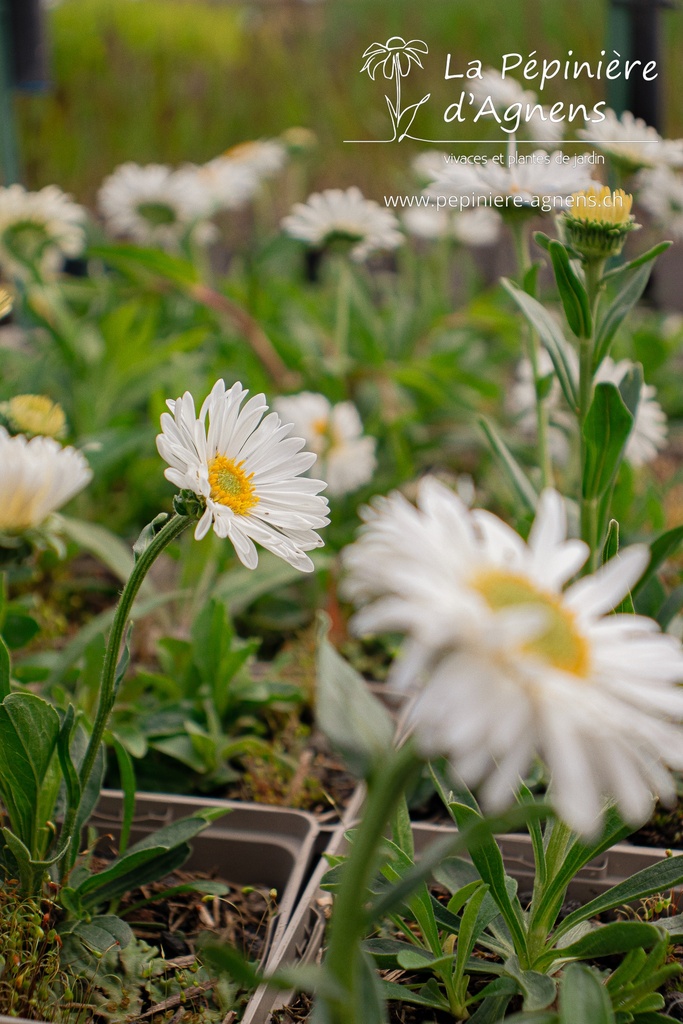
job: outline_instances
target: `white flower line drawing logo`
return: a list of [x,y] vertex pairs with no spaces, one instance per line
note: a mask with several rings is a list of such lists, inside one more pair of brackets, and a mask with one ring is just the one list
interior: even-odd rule
[[[384,44],[374,42],[366,49],[363,55],[365,61],[360,73],[367,72],[374,82],[377,71],[382,68],[384,78],[389,81],[395,78],[396,86],[395,104],[385,95],[391,118],[393,131],[392,138],[384,141],[402,141],[407,137],[418,110],[430,97],[431,93],[426,94],[419,102],[401,108],[401,79],[409,74],[413,63],[423,68],[419,55],[429,53],[428,45],[424,41],[416,39],[406,42],[401,36],[390,37]],[[406,121],[405,126],[401,126],[401,121]]]

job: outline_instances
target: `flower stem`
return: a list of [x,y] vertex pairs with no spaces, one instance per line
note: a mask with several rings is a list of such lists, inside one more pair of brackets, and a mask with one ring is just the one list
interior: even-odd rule
[[[549,420],[546,400],[539,395],[540,377],[540,339],[538,333],[528,326],[525,331],[527,352],[532,371],[536,409],[537,441],[537,452],[543,488],[553,487],[553,474],[549,443]],[[528,234],[526,228],[526,221],[522,222],[516,218],[511,218],[510,225],[514,244],[519,284],[523,289],[525,276],[531,265]]]
[[334,341],[335,347],[335,356],[338,366],[338,371],[341,377],[346,373],[348,366],[348,349],[350,325],[352,282],[351,270],[346,259],[340,258],[337,263],[338,274],[336,304]]
[[580,339],[579,366],[579,411],[580,478],[581,496],[580,507],[581,537],[589,545],[590,554],[583,572],[592,573],[597,569],[599,562],[599,551],[600,543],[598,517],[598,499],[585,497],[583,491],[583,480],[587,451],[584,435],[584,425],[592,403],[593,391],[596,319],[605,259],[587,260],[584,264],[585,281],[592,321],[592,331],[590,337]]
[[327,971],[340,989],[340,997],[320,996],[326,1003],[327,1018],[331,1024],[364,1024],[363,1008],[360,1004],[358,969],[359,961],[359,946],[364,936],[366,925],[365,903],[368,889],[377,866],[377,853],[396,806],[412,776],[416,774],[421,764],[411,744],[407,743],[392,754],[370,782],[368,798],[364,814],[355,833],[350,854],[344,866],[330,924],[330,938],[325,965]]
[[[99,749],[116,699],[117,669],[120,651],[132,606],[140,588],[153,563],[163,550],[196,519],[192,516],[172,515],[137,558],[130,576],[120,596],[108,640],[103,663],[96,715],[88,745],[79,772],[81,794],[85,791],[94,769]],[[63,832],[64,836],[71,835],[71,852],[68,859],[72,864],[76,854],[75,831],[78,824],[78,806],[74,806],[65,820]]]

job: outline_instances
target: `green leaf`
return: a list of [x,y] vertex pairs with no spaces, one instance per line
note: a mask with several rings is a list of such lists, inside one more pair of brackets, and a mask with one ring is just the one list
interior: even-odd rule
[[632,592],[634,597],[640,592],[666,560],[675,553],[683,541],[683,525],[672,528],[658,536],[650,545],[650,560],[644,574],[634,586]]
[[89,920],[68,921],[60,930],[60,934],[63,939],[63,945],[60,960],[62,966],[67,968],[76,975],[86,973],[92,966],[91,956],[83,954],[83,948],[89,952],[94,951],[97,955],[102,955],[115,948],[125,949],[133,938],[133,934],[128,924],[114,915],[101,915]]
[[414,991],[403,985],[394,982],[382,981],[383,996],[388,1000],[397,1001],[414,1006],[422,1006],[446,1012],[449,1012],[449,1004],[443,996],[434,994],[433,989]]
[[215,808],[200,811],[196,814],[173,823],[145,837],[129,849],[127,853],[119,857],[105,870],[89,876],[77,886],[76,892],[86,910],[121,896],[129,890],[159,879],[182,865],[190,854],[189,841],[206,828],[215,820],[226,813],[226,808]]
[[169,521],[170,517],[168,513],[159,513],[154,519],[143,528],[133,547],[133,561],[137,562],[163,527]]
[[500,465],[515,493],[528,512],[532,514],[535,512],[537,501],[536,491],[523,470],[505,443],[491,423],[481,416],[478,422],[485,434],[494,453],[497,457]]
[[45,792],[46,782],[60,730],[60,721],[56,710],[44,700],[32,694],[17,693],[6,696],[0,705],[0,796],[9,816],[12,829],[34,856],[38,853],[38,829],[45,825],[45,820],[38,820]]
[[608,993],[594,972],[584,965],[573,964],[568,967],[564,974],[560,991],[559,1008],[559,1024],[578,1024],[582,1022],[593,1024],[615,1024],[615,1019]]
[[507,279],[502,279],[502,285],[513,299],[527,320],[538,333],[552,360],[562,390],[571,409],[578,408],[577,388],[574,379],[574,372],[567,356],[567,343],[562,332],[551,315],[542,304]]
[[[473,862],[483,880],[490,887],[491,895],[499,909],[512,935],[516,951],[523,954],[527,953],[527,937],[521,908],[517,897],[511,898],[508,890],[507,879],[501,851],[494,837],[484,835],[477,844],[468,849]],[[469,827],[484,821],[480,815],[465,805],[455,801],[450,804],[459,828],[462,832]]]
[[636,419],[638,409],[644,381],[642,366],[638,363],[634,363],[624,375],[619,382],[618,387],[622,400],[634,419]]
[[664,892],[683,883],[683,855],[665,859],[638,872],[567,916],[559,927],[556,933],[556,940],[577,924],[610,909],[659,893]]
[[178,285],[195,284],[198,280],[198,272],[191,262],[155,248],[146,248],[129,244],[92,245],[88,251],[88,257],[99,257],[112,266],[128,273],[145,273],[164,278]]
[[504,971],[517,982],[522,992],[524,1000],[523,1007],[525,1011],[530,1012],[544,1010],[556,999],[556,983],[546,975],[533,970],[522,970],[517,956],[512,956],[504,962]]
[[603,548],[602,560],[603,565],[617,555],[619,550],[619,524],[617,520],[611,519],[608,525],[607,534]]
[[564,901],[568,885],[580,870],[592,860],[598,857],[631,833],[632,828],[624,824],[614,808],[609,808],[606,813],[603,833],[599,840],[593,843],[585,843],[576,838],[565,852],[559,866],[544,888],[543,897],[530,923],[530,929],[545,930],[546,935],[551,931]]
[[131,758],[127,750],[116,735],[112,734],[111,738],[118,764],[121,786],[123,793],[123,820],[118,845],[120,855],[124,855],[127,849],[136,806],[136,783],[135,774]]
[[[473,950],[478,937],[490,922],[490,916],[482,912],[482,905],[488,893],[488,885],[482,885],[480,889],[471,897],[462,916],[462,921],[456,948],[456,958],[454,968],[454,977],[458,979],[463,978],[467,967],[467,962]],[[497,913],[495,905],[492,912]]]
[[654,260],[672,244],[665,241],[628,264],[606,275],[604,280],[610,288],[615,287],[615,295],[607,302],[603,301],[601,312],[596,328],[594,371],[598,368],[603,359],[608,353],[613,339],[622,322],[641,297],[645,289],[654,265]]
[[548,955],[548,963],[553,961],[549,958],[558,959],[582,959],[586,960],[621,953],[640,948],[646,949],[656,944],[660,938],[660,933],[655,925],[631,921],[619,921],[597,927],[568,946],[561,946]]
[[592,402],[584,423],[582,431],[586,446],[586,458],[583,475],[583,494],[586,499],[600,498],[607,490],[615,477],[627,441],[633,425],[633,417],[626,407],[616,385],[603,381],[596,386]]
[[69,704],[60,729],[57,742],[57,752],[65,785],[67,801],[67,812],[78,807],[81,800],[82,791],[79,776],[71,756],[71,746],[75,725],[75,713],[73,705]]
[[576,274],[572,267],[565,247],[561,242],[554,240],[549,243],[548,249],[552,262],[555,278],[567,321],[573,333],[580,338],[589,338],[592,333],[592,318],[588,296],[585,287]]
[[329,620],[320,613],[318,630],[317,689],[316,718],[320,728],[341,752],[352,770],[366,777],[382,760],[392,748],[394,728],[390,715],[378,700],[372,696],[364,679],[336,651],[327,639]]
[[4,700],[11,692],[11,661],[9,649],[0,635],[0,700]]

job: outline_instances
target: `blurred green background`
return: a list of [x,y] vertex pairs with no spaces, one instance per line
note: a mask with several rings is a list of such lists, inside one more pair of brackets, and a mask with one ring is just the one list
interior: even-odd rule
[[[84,202],[91,202],[103,177],[122,161],[203,162],[241,140],[276,135],[294,124],[312,129],[319,140],[313,183],[317,186],[360,184],[371,196],[404,183],[411,143],[390,146],[343,146],[343,138],[383,138],[388,128],[384,83],[359,73],[365,47],[396,34],[427,41],[431,50],[423,70],[415,69],[405,87],[415,101],[430,90],[433,98],[420,115],[420,128],[443,137],[442,111],[459,93],[459,84],[444,81],[445,54],[452,53],[453,66],[478,58],[486,65],[500,66],[502,52],[538,50],[541,56],[562,58],[570,48],[582,59],[595,59],[606,41],[607,0],[330,0],[309,3],[268,0],[252,4],[198,0],[63,0],[47,12],[54,85],[48,93],[16,97],[25,182],[33,189],[54,182]],[[666,133],[683,135],[683,113],[677,80],[683,45],[683,12],[664,12]],[[591,102],[603,96],[602,83],[571,84],[571,100]],[[544,91],[543,102],[569,97],[566,84],[558,82]],[[480,132],[491,128],[481,121]]]

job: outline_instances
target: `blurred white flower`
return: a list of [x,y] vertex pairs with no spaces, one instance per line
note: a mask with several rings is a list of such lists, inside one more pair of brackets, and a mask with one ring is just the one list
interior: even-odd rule
[[352,243],[351,256],[355,261],[363,261],[376,251],[394,249],[402,243],[403,237],[399,229],[399,222],[393,214],[375,201],[366,199],[357,187],[351,187],[345,190],[331,189],[310,195],[306,203],[297,203],[290,214],[282,220],[282,227],[286,233],[315,247],[322,247],[334,240],[341,239]]
[[635,825],[645,820],[657,795],[671,800],[676,787],[666,767],[683,768],[683,656],[679,642],[646,617],[611,613],[642,574],[649,561],[648,547],[638,545],[625,550],[595,573],[565,587],[587,558],[587,546],[579,540],[566,540],[566,511],[560,494],[548,490],[541,496],[528,543],[497,517],[483,510],[469,511],[455,494],[431,478],[420,484],[417,510],[398,494],[379,500],[365,513],[367,522],[359,540],[345,552],[346,595],[365,607],[354,618],[359,633],[400,631],[409,639],[391,680],[414,695],[410,719],[418,747],[427,758],[446,754],[467,785],[478,785],[483,803],[494,810],[508,804],[536,754],[541,756],[551,771],[549,798],[562,819],[583,836],[595,837],[600,830],[606,802],[613,800],[624,820]]
[[212,209],[212,200],[208,190],[204,187],[196,168],[186,167],[176,170],[164,165],[152,164],[143,166],[130,162],[118,167],[104,182],[98,193],[98,204],[112,234],[127,236],[142,244],[158,245],[167,249],[175,249],[182,238],[190,234],[200,243],[205,243],[215,237],[215,227],[208,222]]
[[338,496],[352,492],[371,480],[376,466],[375,448],[377,443],[373,437],[363,436],[363,425],[355,405],[350,400],[332,405],[324,395],[308,392],[303,392],[297,395],[281,397],[275,400],[274,406],[285,422],[292,422],[295,433],[304,437],[307,445],[318,457],[320,461],[317,470],[328,485],[328,494]]
[[217,212],[221,210],[233,210],[241,208],[251,200],[258,189],[261,180],[257,173],[246,165],[220,155],[203,165],[193,168],[200,186],[204,189],[207,205],[211,212]]
[[490,161],[485,164],[463,164],[455,162],[448,164],[440,171],[426,191],[431,198],[456,196],[479,200],[479,205],[492,205],[497,197],[502,197],[501,209],[518,205],[532,205],[541,212],[550,212],[562,208],[569,196],[591,184],[590,172],[582,165],[563,161],[560,150],[549,154],[542,150],[536,150],[525,162],[503,165]]
[[301,451],[305,443],[301,437],[290,437],[292,425],[283,423],[274,411],[265,416],[268,407],[262,393],[243,404],[248,393],[238,381],[227,392],[223,380],[218,380],[196,417],[193,396],[188,392],[176,400],[166,401],[171,413],[162,414],[157,446],[160,454],[170,467],[165,472],[166,478],[181,489],[191,490],[205,501],[205,510],[195,530],[195,538],[202,539],[212,527],[219,537],[230,539],[241,562],[253,570],[259,561],[254,541],[301,571],[313,571],[313,562],[304,552],[323,545],[322,540],[315,531],[327,525],[327,500],[318,493],[326,487],[323,481],[301,477],[315,462],[315,454]]
[[605,109],[605,121],[588,124],[585,129],[579,129],[577,133],[581,138],[591,141],[599,150],[608,155],[628,172],[647,167],[651,168],[663,165],[671,167],[683,167],[683,139],[675,140],[665,140],[653,127],[649,126],[641,119],[636,117],[629,111],[625,111],[620,119],[612,109]]
[[412,160],[412,167],[416,175],[426,183],[432,181],[448,164],[448,154],[430,149],[420,153]]
[[[666,415],[656,398],[656,387],[642,383],[634,424],[627,442],[624,458],[637,468],[653,461],[661,449],[665,446],[668,432]],[[609,356],[602,361],[595,378],[596,383],[609,382],[619,386],[626,375],[634,367],[634,363],[626,358],[615,363]]]
[[500,215],[494,210],[483,206],[473,210],[460,213],[454,213],[432,205],[411,207],[402,214],[403,224],[408,233],[417,238],[432,240],[448,237],[470,246],[485,246],[493,244],[498,238],[502,223]]
[[288,155],[286,144],[274,139],[262,139],[243,142],[232,147],[223,153],[223,158],[248,170],[258,178],[259,182],[272,177],[279,173],[286,166]]
[[51,275],[59,270],[65,257],[77,257],[84,249],[86,213],[84,208],[75,203],[56,186],[50,185],[36,192],[30,192],[17,183],[0,188],[0,264],[7,274],[24,278],[30,274],[30,268],[35,267],[41,275]]
[[[563,397],[559,381],[555,375],[552,361],[547,351],[542,347],[538,354],[538,369],[541,377],[553,375],[545,401],[545,405],[549,421],[548,440],[550,451],[555,461],[565,465],[569,455],[569,436],[576,427],[576,419],[563,403]],[[517,364],[515,379],[507,393],[506,402],[507,409],[516,419],[517,425],[525,441],[535,441],[537,433],[536,395],[533,372],[530,360],[526,356]],[[568,347],[567,359],[574,363],[574,352]],[[574,371],[578,374],[578,364]]]
[[[537,94],[531,90],[525,90],[517,80],[507,75],[503,78],[501,72],[496,69],[488,68],[482,73],[481,78],[472,79],[468,88],[473,94],[477,103],[481,106],[489,97],[496,112],[509,128],[509,122],[505,122],[505,114],[510,108],[520,104],[521,114],[520,124],[517,134],[533,141],[534,135],[540,134],[542,139],[547,142],[557,142],[563,137],[563,122],[550,120],[549,107],[542,107],[538,102]],[[487,111],[483,116],[495,116]],[[527,119],[527,112],[532,115]]]
[[428,240],[434,240],[451,236],[452,232],[452,216],[447,210],[439,209],[434,205],[425,206],[421,205],[408,208],[402,215],[402,221],[407,232],[417,238]]
[[[656,398],[657,392],[654,386],[642,383],[635,420],[625,448],[624,457],[633,467],[640,467],[651,462],[665,445],[667,437],[667,417]],[[542,377],[553,373],[553,378],[545,402],[550,422],[549,440],[553,456],[560,462],[565,462],[568,456],[568,437],[576,428],[576,421],[566,406],[560,386],[553,369],[552,361],[545,348],[539,351],[539,371]],[[515,381],[510,390],[507,402],[508,410],[518,417],[517,423],[525,439],[534,439],[536,435],[535,389],[530,361],[525,357],[517,366]],[[619,386],[628,372],[634,367],[634,363],[626,358],[615,363],[609,356],[604,358],[595,376],[595,383],[609,382]],[[577,357],[573,347],[566,345],[565,356],[577,379],[579,370]]]
[[41,525],[49,516],[83,489],[93,476],[85,457],[73,447],[63,447],[52,437],[36,436],[29,440],[23,435],[10,436],[4,428],[0,426],[0,532],[19,533]]
[[454,215],[452,227],[454,237],[463,244],[474,246],[488,246],[496,243],[500,235],[502,224],[502,219],[499,213],[488,207],[483,206],[472,210],[468,210]]
[[683,176],[675,173],[668,167],[661,166],[656,168],[641,171],[638,177],[638,202],[654,219],[667,234],[679,239],[683,237]]

